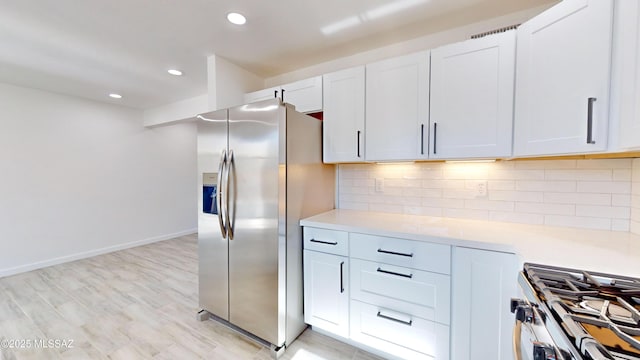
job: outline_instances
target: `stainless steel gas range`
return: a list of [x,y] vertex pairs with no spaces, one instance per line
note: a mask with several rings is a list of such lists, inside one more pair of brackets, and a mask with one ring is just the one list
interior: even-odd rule
[[511,310],[517,319],[514,331],[514,351],[516,360],[640,360],[640,279],[602,273],[527,263],[519,276],[519,283],[524,297],[520,299],[512,299]]

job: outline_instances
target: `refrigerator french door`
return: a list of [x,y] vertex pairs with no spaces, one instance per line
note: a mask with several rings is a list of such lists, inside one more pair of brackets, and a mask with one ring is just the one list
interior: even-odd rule
[[[291,342],[305,328],[302,311],[302,243],[299,219],[332,209],[334,204],[334,166],[321,164],[321,123],[311,117],[295,112],[292,107],[281,104],[279,100],[269,100],[205,114],[198,115],[198,165],[202,180],[200,185],[202,206],[199,217],[199,279],[200,307],[208,312],[236,327],[269,343],[276,349]],[[211,182],[216,182],[215,198],[217,214],[205,211],[210,202],[206,194],[212,189]]]

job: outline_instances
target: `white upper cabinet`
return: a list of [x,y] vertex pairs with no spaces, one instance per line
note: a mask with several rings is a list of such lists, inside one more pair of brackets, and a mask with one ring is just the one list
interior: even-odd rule
[[364,162],[365,120],[365,68],[361,66],[324,75],[323,80],[324,85],[323,92],[324,103],[323,122],[323,162],[328,163]]
[[614,69],[611,89],[612,109],[611,114],[612,124],[617,120],[619,126],[617,136],[617,148],[612,150],[623,151],[640,148],[640,3],[636,0],[621,0],[616,3],[616,22],[614,30]]
[[424,159],[428,158],[429,92],[429,51],[423,51],[418,53],[377,62],[366,66],[366,118],[365,153],[367,161],[394,161]]
[[431,90],[430,119],[431,125],[429,157],[439,159],[474,158],[491,158],[511,156],[514,93],[515,57],[515,30],[503,33],[444,46],[431,51]]
[[280,94],[283,102],[294,105],[298,112],[307,113],[312,113],[322,111],[323,107],[323,95],[322,76],[317,76],[315,77],[295,82],[281,86]]
[[613,0],[565,0],[520,26],[517,31],[516,99],[515,110],[514,155],[523,156],[599,152],[607,149],[613,6]]
[[244,94],[244,100],[245,104],[257,102],[270,99],[278,98],[280,93],[280,87],[274,87],[257,91],[253,92]]

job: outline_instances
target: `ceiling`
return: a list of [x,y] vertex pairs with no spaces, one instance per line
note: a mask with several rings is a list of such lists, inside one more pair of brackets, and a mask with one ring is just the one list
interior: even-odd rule
[[[548,3],[553,0],[222,0],[87,0],[0,0],[0,82],[4,82],[144,109],[203,94],[207,91],[207,56],[217,54],[263,77],[269,77],[311,65],[468,23],[498,16]],[[226,15],[230,11],[242,12],[247,18],[246,26],[238,26],[227,22]],[[166,73],[169,68],[181,69],[185,76],[177,77]],[[124,97],[118,100],[109,98],[108,93],[119,93]]]

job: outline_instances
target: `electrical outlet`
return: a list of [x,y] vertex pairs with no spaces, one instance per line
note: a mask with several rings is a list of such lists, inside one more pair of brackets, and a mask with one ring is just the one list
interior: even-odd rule
[[478,181],[476,185],[476,196],[481,197],[487,196],[487,181]]
[[382,178],[376,178],[375,181],[375,191],[378,192],[384,192],[384,179]]

